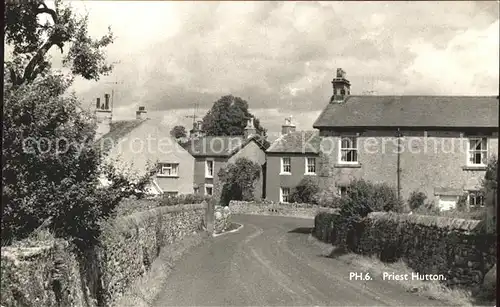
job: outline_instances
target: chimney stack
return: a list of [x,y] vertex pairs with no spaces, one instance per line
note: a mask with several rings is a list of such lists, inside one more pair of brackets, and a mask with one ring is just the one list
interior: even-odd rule
[[106,93],[104,96],[105,98],[105,107],[104,105],[105,110],[109,110],[110,109],[109,106],[109,97],[110,95]]
[[330,100],[330,103],[341,103],[345,101],[346,97],[350,95],[350,83],[346,78],[346,72],[341,68],[337,68],[336,76],[332,81],[333,90],[333,94]]
[[292,116],[287,117],[289,118],[285,118],[285,122],[283,126],[282,124],[282,135],[285,135],[296,131],[296,127],[293,123],[292,120]]
[[142,115],[147,113],[147,112],[144,106],[139,106],[138,110],[136,112],[136,118],[137,120],[141,120],[145,119],[145,115]]
[[248,138],[256,134],[256,130],[254,126],[254,118],[252,117],[247,121],[247,125],[244,130],[244,137],[247,138]]
[[100,105],[100,98],[96,98],[96,109],[99,110],[101,106]]

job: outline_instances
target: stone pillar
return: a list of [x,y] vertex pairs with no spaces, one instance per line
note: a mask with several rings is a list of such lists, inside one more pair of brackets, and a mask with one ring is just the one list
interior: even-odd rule
[[212,234],[214,230],[214,213],[215,215],[214,208],[214,203],[211,201],[205,203],[208,205],[206,206],[206,210],[205,219],[207,231],[210,234]]

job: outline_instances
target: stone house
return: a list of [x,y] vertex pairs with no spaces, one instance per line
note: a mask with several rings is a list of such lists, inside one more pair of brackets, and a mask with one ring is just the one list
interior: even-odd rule
[[288,202],[292,191],[300,182],[306,176],[317,176],[320,148],[320,139],[318,131],[296,131],[296,128],[292,121],[291,117],[285,119],[285,123],[282,127],[281,136],[273,142],[266,152],[267,167],[266,178],[266,198],[271,201],[284,203]]
[[157,171],[147,191],[154,195],[172,195],[193,193],[194,172],[194,157],[171,137],[169,128],[160,121],[146,117],[147,111],[142,105],[136,112],[136,120],[112,121],[112,112],[109,102],[109,95],[105,95],[105,102],[102,106],[98,97],[96,103],[97,130],[96,145],[101,147],[106,162],[111,163],[121,172],[133,176],[145,175],[148,168],[157,164]]
[[435,201],[444,210],[454,208],[460,196],[467,195],[467,202],[471,208],[484,205],[484,199],[479,191],[489,159],[497,155],[498,147],[498,122],[499,109],[497,97],[477,96],[368,96],[350,95],[350,84],[343,70],[338,68],[336,77],[332,82],[334,94],[313,125],[321,137],[319,169],[323,187],[335,185],[341,191],[353,178],[361,178],[374,182],[387,183],[395,187],[402,198],[406,200],[414,190],[426,193],[429,200]]
[[194,167],[194,192],[206,195],[213,195],[220,198],[221,184],[218,177],[219,170],[229,163],[233,163],[239,158],[246,158],[261,165],[261,175],[254,192],[257,200],[265,197],[264,191],[266,166],[265,149],[263,145],[259,140],[259,136],[256,133],[252,118],[248,122],[243,136],[198,136],[186,143],[183,147],[195,158]]

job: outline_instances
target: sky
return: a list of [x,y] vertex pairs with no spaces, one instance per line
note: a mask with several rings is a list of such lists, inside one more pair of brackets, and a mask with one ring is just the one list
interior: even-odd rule
[[[498,1],[478,2],[271,2],[105,1],[70,1],[78,14],[89,13],[89,33],[96,38],[105,34],[109,25],[116,37],[114,44],[107,49],[108,60],[117,63],[112,74],[97,82],[77,79],[72,89],[89,107],[94,105],[95,98],[100,97],[114,89],[114,119],[132,119],[138,106],[145,106],[150,117],[162,118],[167,125],[181,124],[190,129],[192,120],[185,116],[193,114],[195,103],[199,105],[197,115],[202,117],[215,101],[223,95],[231,94],[247,100],[251,111],[270,132],[278,131],[286,116],[292,115],[298,130],[311,130],[313,123],[332,95],[331,81],[338,67],[343,69],[351,83],[351,94],[356,95],[370,93],[378,95],[499,95],[499,28]],[[52,52],[57,61],[57,49]],[[121,83],[112,86],[113,81]]]

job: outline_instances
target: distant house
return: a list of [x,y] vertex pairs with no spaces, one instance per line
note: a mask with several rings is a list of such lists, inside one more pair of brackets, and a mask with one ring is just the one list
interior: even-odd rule
[[375,182],[384,182],[396,187],[403,199],[407,199],[412,191],[422,191],[444,210],[454,208],[457,203],[458,197],[464,194],[468,195],[468,203],[471,208],[485,205],[482,197],[479,191],[488,160],[497,154],[498,148],[499,103],[496,97],[476,96],[356,96],[350,94],[350,84],[342,69],[337,69],[337,77],[333,79],[333,96],[312,126],[318,130],[321,137],[322,167],[322,177],[326,185],[337,186],[340,190],[355,178],[361,178]]
[[284,203],[289,202],[289,198],[293,190],[305,176],[317,176],[320,147],[320,142],[319,131],[298,131],[290,118],[285,119],[285,123],[282,127],[281,137],[274,141],[266,152],[267,169],[266,176],[266,198],[271,201]]
[[114,165],[118,171],[132,175],[140,176],[146,174],[147,168],[157,164],[157,172],[154,176],[151,184],[148,188],[149,192],[156,195],[164,194],[172,195],[193,193],[194,158],[170,135],[168,127],[157,120],[146,118],[147,110],[141,106],[136,112],[136,119],[125,121],[112,121],[111,112],[109,105],[109,95],[105,95],[106,101],[102,107],[98,98],[96,105],[96,116],[98,120],[98,136],[96,145],[101,147],[105,156],[105,161]]
[[218,177],[218,172],[229,163],[233,163],[239,158],[244,157],[261,165],[262,171],[259,181],[255,190],[255,196],[259,199],[265,196],[264,191],[265,170],[266,164],[265,153],[265,149],[260,141],[253,123],[253,119],[250,119],[246,128],[244,136],[198,136],[188,142],[183,147],[195,158],[194,167],[194,173],[195,193],[209,195],[213,195],[219,198],[222,187]]

